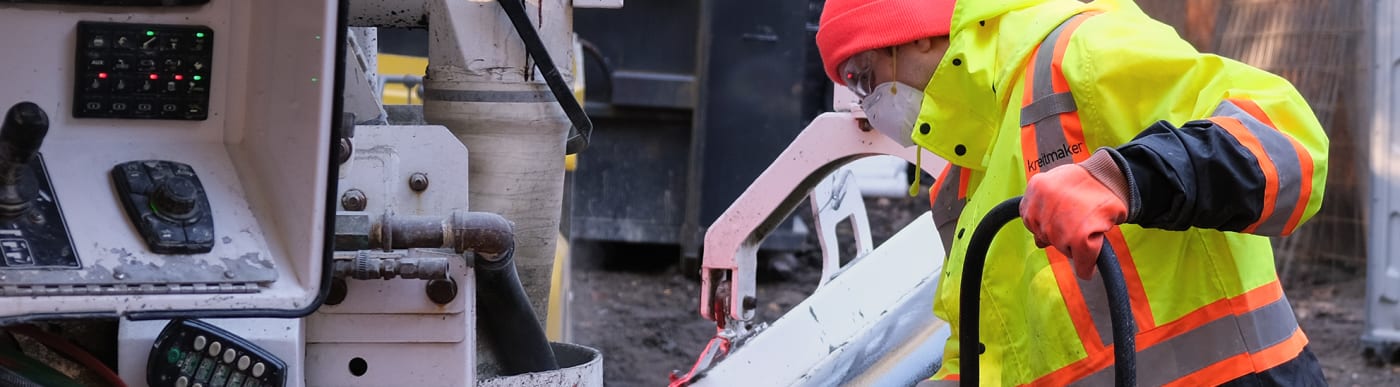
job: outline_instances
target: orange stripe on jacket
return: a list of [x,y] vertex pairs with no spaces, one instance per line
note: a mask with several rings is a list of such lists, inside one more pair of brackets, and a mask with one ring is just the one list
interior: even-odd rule
[[[1231,315],[1242,315],[1281,299],[1283,295],[1281,284],[1276,280],[1232,298],[1219,300],[1196,310],[1172,322],[1137,335],[1138,351],[1166,341],[1179,335],[1201,327],[1214,320]],[[1112,364],[1112,350],[1092,353],[1087,357],[1035,380],[1029,385],[1066,385],[1106,368]],[[1212,385],[1233,379],[1253,371],[1246,353],[1235,356],[1243,359],[1243,363],[1229,363],[1230,359],[1188,375],[1175,382],[1179,385]],[[1301,345],[1288,356],[1291,347],[1275,346],[1260,352],[1279,351],[1284,358],[1273,366],[1292,359],[1301,351]],[[1212,379],[1231,374],[1240,370],[1244,372],[1215,383],[1192,383],[1196,381]],[[1260,363],[1265,364],[1277,361],[1279,356],[1266,355],[1266,361]]]
[[1133,315],[1139,332],[1150,330],[1156,327],[1155,319],[1152,314],[1149,302],[1131,251],[1119,227],[1114,227],[1105,235],[1118,258],[1128,291]]
[[1259,219],[1242,231],[1246,233],[1253,233],[1261,224],[1269,219],[1275,208],[1279,186],[1277,169],[1260,142],[1238,119],[1227,117],[1217,117],[1210,120],[1225,129],[1238,141],[1253,154],[1265,178],[1264,204]]
[[1074,32],[1082,23],[1088,19],[1087,15],[1085,16],[1076,16],[1069,20],[1055,43],[1052,64],[1052,83],[1054,92],[1058,93],[1069,92],[1070,88],[1061,68],[1061,63],[1067,49],[1068,44]]
[[[1291,234],[1301,220],[1302,216],[1305,212],[1311,195],[1314,166],[1311,154],[1295,139],[1287,134],[1280,131],[1281,135],[1291,143],[1298,157],[1300,165],[1300,196],[1282,231],[1280,236],[1286,236]],[[1268,115],[1254,101],[1240,98],[1227,99],[1267,126],[1277,131],[1277,127]]]
[[1045,251],[1068,312],[1086,353],[1092,353],[1103,350],[1100,336],[1086,301],[1080,288],[1071,263],[1065,255],[1053,247],[1047,247]]
[[948,163],[934,182],[929,191],[929,196],[930,208],[934,208],[936,206],[937,194],[941,189],[945,182],[950,170],[954,167]]
[[1242,353],[1211,365],[1203,369],[1166,384],[1166,386],[1196,386],[1219,385],[1252,373],[1259,373],[1275,367],[1297,357],[1308,342],[1301,329],[1296,329],[1290,338],[1271,347],[1252,354]]

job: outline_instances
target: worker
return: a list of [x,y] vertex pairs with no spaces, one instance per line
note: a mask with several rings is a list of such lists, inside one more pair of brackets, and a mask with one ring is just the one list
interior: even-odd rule
[[[953,324],[941,367],[928,384],[959,380],[959,351],[979,351],[982,382],[994,385],[1100,384],[1113,381],[1112,337],[1102,282],[1092,271],[1105,240],[1117,254],[1126,282],[1137,332],[1137,380],[1144,385],[1320,385],[1326,381],[1277,279],[1269,237],[1288,235],[1319,210],[1325,183],[1328,141],[1313,112],[1289,81],[1230,59],[1198,52],[1170,27],[1148,17],[1130,0],[864,0],[826,0],[816,39],[828,77],[858,95],[870,126],[905,143],[926,149],[950,161],[930,192],[935,219],[948,252],[934,306],[936,316]],[[981,292],[980,343],[957,343],[960,275],[971,231],[994,205],[1023,194],[1020,212],[1025,231],[1010,226],[992,241]]]

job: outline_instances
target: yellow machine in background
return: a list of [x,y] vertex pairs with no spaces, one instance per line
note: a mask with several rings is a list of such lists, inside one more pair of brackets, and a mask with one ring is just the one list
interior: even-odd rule
[[422,78],[428,63],[428,58],[393,54],[381,53],[378,56],[378,73],[386,80],[381,88],[383,104],[388,105],[422,105]]
[[[422,79],[429,61],[426,57],[379,53],[378,58],[378,73],[384,81],[381,87],[381,97],[384,105],[421,105],[423,89]],[[568,292],[571,288],[568,275],[570,267],[570,251],[567,237],[561,232],[558,236],[558,240],[551,279],[546,326],[546,334],[551,341],[565,342],[570,335],[566,322],[568,318]],[[573,81],[574,96],[582,103],[585,95],[584,79],[581,71],[573,71],[577,75]],[[576,165],[576,155],[566,155],[565,160],[565,172],[574,172]],[[576,55],[573,65],[576,70],[582,68],[581,55]],[[575,39],[575,52],[579,52],[579,47]]]

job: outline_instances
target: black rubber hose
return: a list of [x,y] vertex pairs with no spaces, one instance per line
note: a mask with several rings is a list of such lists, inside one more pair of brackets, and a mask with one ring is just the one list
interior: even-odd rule
[[528,16],[522,0],[498,0],[513,26],[524,43],[527,52],[534,60],[556,100],[563,109],[573,125],[573,129],[568,139],[566,153],[575,154],[586,149],[590,142],[592,125],[579,101],[574,98],[572,90],[566,83],[552,59]]
[[609,60],[594,43],[580,38],[579,41],[581,46],[588,57],[593,59],[597,64],[604,79],[601,82],[605,88],[600,94],[607,103],[611,103],[613,94],[614,71]]
[[[968,246],[961,277],[959,325],[960,365],[960,384],[964,386],[976,386],[979,382],[979,357],[982,345],[979,339],[980,294],[987,254],[992,240],[1006,224],[1019,217],[1020,197],[1015,197],[999,204],[988,213],[974,231]],[[1132,386],[1136,384],[1135,361],[1135,326],[1125,282],[1117,257],[1106,239],[1096,264],[1105,285],[1109,302],[1115,357],[1115,386]]]
[[485,255],[476,254],[475,267],[477,293],[476,298],[478,322],[485,342],[500,364],[503,376],[559,369],[557,361],[547,338],[520,283],[513,261],[513,248],[495,260],[488,259]]

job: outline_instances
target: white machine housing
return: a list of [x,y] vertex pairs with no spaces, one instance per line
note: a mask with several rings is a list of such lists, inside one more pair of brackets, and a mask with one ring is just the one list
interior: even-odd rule
[[[327,304],[305,319],[243,319],[210,321],[274,353],[288,365],[288,386],[476,385],[476,377],[476,346],[475,289],[473,273],[461,256],[443,249],[409,249],[409,257],[446,257],[450,264],[449,276],[457,282],[458,294],[449,304],[439,305],[429,300],[424,289],[427,281],[413,279],[369,280],[345,279],[346,293],[342,302]],[[442,126],[359,126],[354,137],[355,150],[339,178],[337,194],[359,189],[367,199],[363,213],[370,214],[372,223],[381,223],[383,214],[390,211],[397,216],[446,215],[457,209],[467,210],[467,149]],[[145,385],[146,354],[166,321],[122,321],[119,330],[119,374],[132,385]],[[415,172],[427,175],[430,183],[422,192],[411,190],[407,182]],[[351,361],[366,365],[362,374],[351,373]]]
[[[337,0],[213,0],[204,5],[156,7],[0,3],[0,45],[8,54],[0,64],[5,86],[0,89],[0,109],[22,101],[33,101],[46,111],[51,125],[41,151],[83,268],[67,271],[69,282],[36,289],[38,296],[0,297],[0,319],[100,315],[151,318],[181,316],[303,316],[318,304],[329,237],[327,232],[333,127],[338,122],[337,61],[343,30]],[[208,118],[200,121],[132,119],[73,118],[77,25],[80,21],[196,25],[214,30]],[[193,167],[208,195],[215,228],[213,251],[204,254],[166,255],[152,253],[123,209],[109,172],[119,163],[150,159],[178,161]],[[0,287],[16,288],[17,270],[1,270]],[[272,269],[272,274],[244,280],[240,267]]]
[[1371,86],[1374,92],[1370,139],[1371,192],[1369,225],[1366,309],[1366,322],[1362,337],[1366,349],[1384,360],[1392,359],[1400,348],[1400,180],[1396,180],[1400,172],[1400,129],[1400,100],[1400,31],[1393,22],[1400,14],[1400,3],[1393,1],[1380,1],[1373,3],[1375,20],[1372,24],[1375,64]]
[[[327,304],[304,320],[306,339],[305,373],[307,385],[358,386],[476,384],[476,344],[475,283],[472,271],[461,255],[442,249],[409,249],[409,256],[433,256],[449,258],[449,275],[457,284],[457,296],[447,304],[439,305],[429,299],[425,290],[427,281],[402,279],[386,280],[347,280],[345,301],[334,305]],[[367,198],[365,212],[371,215],[371,223],[381,223],[383,214],[391,212],[396,216],[448,216],[452,210],[468,210],[468,151],[444,126],[427,125],[423,126],[361,126],[356,129],[354,154],[338,185],[338,191],[361,190]],[[414,173],[426,174],[429,184],[421,193],[411,189],[408,182]],[[364,374],[352,375],[348,366],[357,357],[367,366]]]

